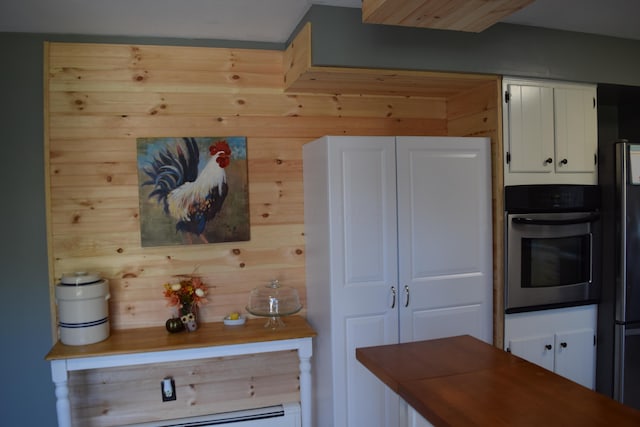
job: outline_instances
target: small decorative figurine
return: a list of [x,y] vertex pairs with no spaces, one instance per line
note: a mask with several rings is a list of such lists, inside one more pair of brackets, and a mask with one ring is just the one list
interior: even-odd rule
[[196,322],[195,315],[192,313],[188,313],[186,314],[181,316],[181,320],[187,331],[191,332],[196,330],[198,326]]

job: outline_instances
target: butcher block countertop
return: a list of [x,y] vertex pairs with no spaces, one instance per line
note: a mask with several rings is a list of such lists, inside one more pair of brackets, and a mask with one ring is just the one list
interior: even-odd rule
[[262,318],[248,319],[244,325],[236,326],[226,326],[221,322],[201,323],[196,331],[192,332],[169,333],[164,326],[148,328],[117,330],[112,330],[109,337],[105,340],[97,343],[78,346],[65,345],[60,342],[56,343],[47,355],[45,360],[53,360],[140,353],[158,351],[185,349],[272,341],[312,337],[317,336],[315,332],[302,316],[291,316],[282,318],[285,324],[284,328],[274,330],[264,327],[266,319]]
[[356,349],[356,358],[366,367],[434,426],[583,426],[640,426],[640,412],[619,403],[540,367],[469,336],[459,336],[450,338]]

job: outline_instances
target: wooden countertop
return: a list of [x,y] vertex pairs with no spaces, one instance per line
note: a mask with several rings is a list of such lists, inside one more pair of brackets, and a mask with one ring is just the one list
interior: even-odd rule
[[117,330],[112,330],[109,337],[105,340],[97,343],[79,346],[70,346],[57,342],[44,359],[53,360],[138,353],[239,344],[253,343],[270,341],[314,337],[316,333],[302,316],[291,316],[282,318],[286,326],[280,329],[272,330],[264,327],[266,318],[248,319],[244,325],[236,326],[226,326],[223,322],[201,323],[196,331],[192,332],[169,333],[164,326],[148,328]]
[[461,336],[434,340],[356,349],[356,358],[434,426],[456,426],[471,425],[494,426],[636,426],[640,425],[640,412],[526,361],[469,336]]

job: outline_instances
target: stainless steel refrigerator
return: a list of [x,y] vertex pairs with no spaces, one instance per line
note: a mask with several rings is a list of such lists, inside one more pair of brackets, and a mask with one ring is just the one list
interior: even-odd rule
[[599,307],[597,389],[630,406],[640,409],[640,145],[623,140],[614,143],[610,153],[600,153],[600,183],[603,195],[603,235],[609,237],[603,243],[603,288],[602,301]]

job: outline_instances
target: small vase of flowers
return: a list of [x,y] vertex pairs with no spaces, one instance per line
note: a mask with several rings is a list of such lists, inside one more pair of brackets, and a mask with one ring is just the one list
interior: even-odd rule
[[181,329],[175,320],[179,318],[183,327],[190,331],[195,331],[197,328],[197,308],[202,304],[206,303],[207,288],[199,276],[190,275],[186,276],[177,276],[178,281],[164,284],[164,295],[168,301],[167,305],[177,309],[177,317],[168,320],[166,324],[167,329],[171,332],[176,332]]

